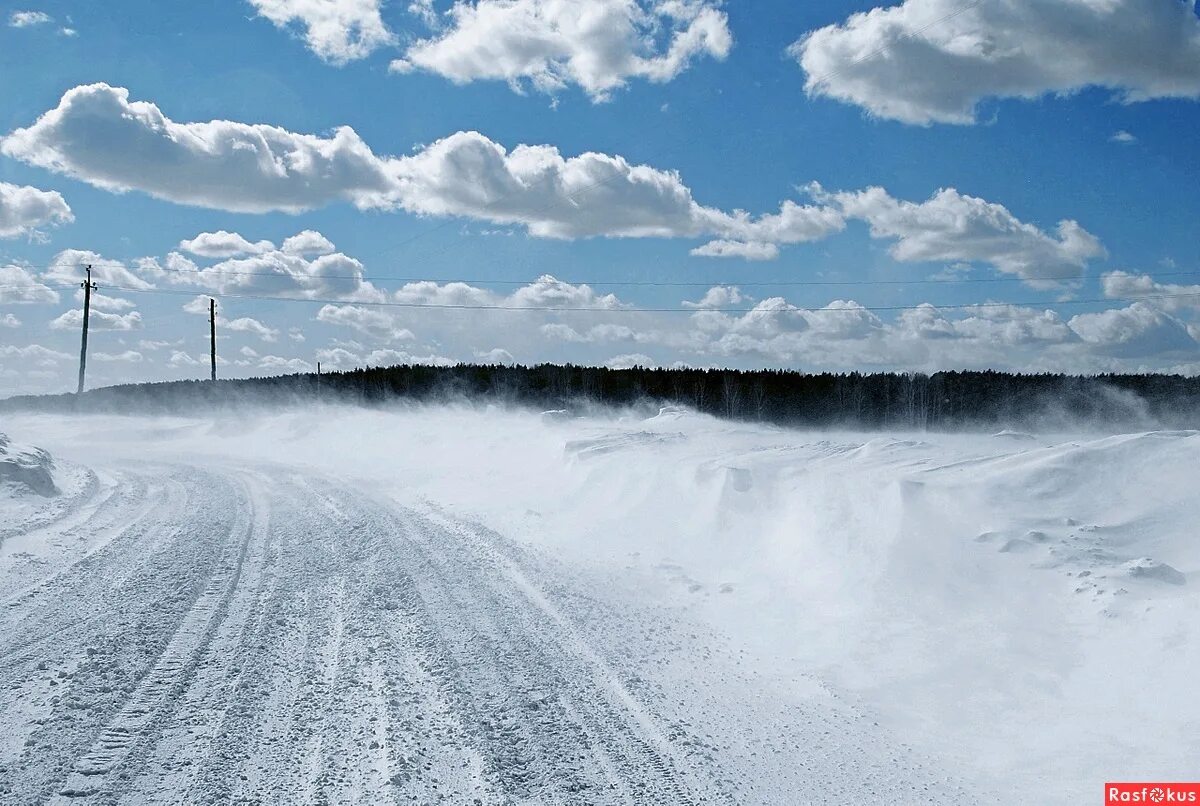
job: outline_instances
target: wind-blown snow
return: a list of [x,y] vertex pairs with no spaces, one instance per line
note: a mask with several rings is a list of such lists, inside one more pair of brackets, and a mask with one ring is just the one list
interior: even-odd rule
[[[891,801],[1073,803],[1109,780],[1188,780],[1200,773],[1200,710],[1193,679],[1200,657],[1198,499],[1194,491],[1200,431],[1127,434],[882,434],[803,432],[716,421],[678,409],[620,417],[437,408],[378,410],[329,408],[198,419],[9,417],[8,433],[96,470],[99,494],[130,498],[90,534],[74,516],[79,556],[100,557],[121,547],[120,517],[136,522],[147,501],[135,488],[175,483],[154,474],[190,467],[222,488],[255,487],[254,508],[294,507],[301,532],[319,530],[320,544],[291,536],[296,551],[326,552],[340,540],[373,557],[362,535],[393,516],[454,563],[441,584],[452,586],[420,600],[437,615],[440,599],[494,564],[504,570],[505,592],[533,608],[513,617],[538,645],[563,647],[564,691],[520,689],[531,703],[604,700],[615,753],[647,745],[671,773],[660,791],[755,803]],[[441,739],[459,749],[481,792],[515,792],[477,723],[474,698],[502,695],[439,686],[458,727]],[[46,573],[67,574],[74,560],[50,524],[22,541],[20,554],[0,544],[0,599],[8,601]],[[0,689],[5,735],[27,737],[46,710],[29,683],[25,708],[8,709],[13,689]],[[37,779],[27,747],[0,744],[0,766]],[[361,567],[384,580],[404,565],[392,549]],[[361,496],[400,514],[364,517],[365,528],[328,525],[368,510]],[[507,729],[540,739],[536,704]],[[348,602],[356,584],[334,560],[322,560]],[[148,677],[190,692],[199,684],[154,666]],[[15,615],[0,621],[0,654],[19,643]],[[93,749],[89,757],[107,771],[132,762]],[[108,729],[139,730],[115,701]],[[160,736],[135,753],[130,759],[155,758],[169,747]],[[381,743],[421,742],[418,721]],[[622,681],[616,688],[592,689],[593,675]],[[543,668],[518,654],[519,674]],[[561,759],[584,782],[592,771]],[[130,697],[154,704],[144,685]]]

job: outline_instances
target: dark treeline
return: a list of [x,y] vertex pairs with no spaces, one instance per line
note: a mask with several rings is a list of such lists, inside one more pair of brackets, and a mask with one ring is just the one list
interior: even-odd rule
[[340,403],[377,404],[400,399],[424,402],[455,400],[502,402],[546,409],[569,409],[587,404],[622,406],[650,403],[679,404],[720,417],[805,427],[838,425],[874,428],[1052,427],[1094,423],[1200,428],[1200,378],[1171,375],[1117,375],[1083,376],[981,372],[808,374],[786,370],[614,369],[568,365],[507,366],[462,364],[450,367],[404,365],[316,375],[308,374],[210,382],[190,381],[112,386],[74,395],[16,397],[0,402],[0,409],[71,410],[196,414],[244,403],[297,403],[314,399]]

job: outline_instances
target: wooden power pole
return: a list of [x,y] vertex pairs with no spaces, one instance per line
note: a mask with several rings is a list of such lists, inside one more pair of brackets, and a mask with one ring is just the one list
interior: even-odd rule
[[81,394],[84,390],[86,366],[89,319],[90,313],[90,293],[98,287],[91,280],[91,265],[86,265],[86,280],[80,285],[84,290],[84,301],[82,327],[81,347],[77,390],[77,394]]
[[216,370],[216,346],[215,323],[215,300],[210,297],[210,349],[211,371],[211,380],[215,382],[217,377]]

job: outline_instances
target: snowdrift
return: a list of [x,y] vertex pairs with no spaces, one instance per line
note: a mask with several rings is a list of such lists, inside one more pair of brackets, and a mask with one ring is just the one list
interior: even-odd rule
[[53,496],[59,492],[54,477],[54,464],[50,454],[40,448],[13,444],[5,434],[0,433],[0,487],[19,494],[34,494],[42,496]]

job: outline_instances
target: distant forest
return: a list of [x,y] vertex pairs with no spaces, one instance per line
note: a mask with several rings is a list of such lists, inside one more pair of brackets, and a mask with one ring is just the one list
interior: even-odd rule
[[1153,374],[1081,376],[976,371],[931,373],[809,374],[794,371],[648,368],[614,369],[568,365],[507,366],[462,364],[449,367],[406,365],[320,374],[304,374],[236,380],[163,382],[106,387],[75,395],[13,397],[0,402],[0,410],[90,411],[198,414],[217,408],[250,403],[297,404],[313,400],[376,406],[395,400],[495,402],[547,409],[577,409],[596,404],[619,406],[677,404],[723,418],[802,427],[840,426],[869,428],[942,429],[990,427],[1062,428],[1091,422],[1147,427],[1200,428],[1200,378]]

